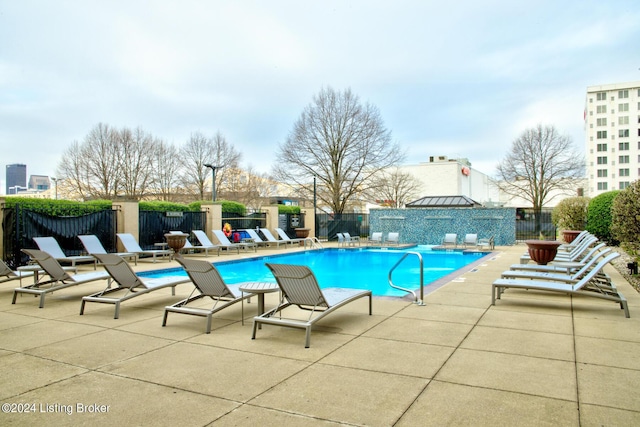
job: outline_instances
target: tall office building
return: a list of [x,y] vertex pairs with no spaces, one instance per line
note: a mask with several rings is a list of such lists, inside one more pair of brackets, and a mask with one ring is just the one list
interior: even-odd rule
[[587,87],[585,111],[587,174],[589,185],[589,196],[593,197],[604,192],[628,187],[630,183],[639,179],[640,175],[640,82],[633,82],[593,86]]
[[10,165],[6,165],[6,195],[15,194],[19,191],[26,190],[27,186],[27,166],[24,164],[12,164]]

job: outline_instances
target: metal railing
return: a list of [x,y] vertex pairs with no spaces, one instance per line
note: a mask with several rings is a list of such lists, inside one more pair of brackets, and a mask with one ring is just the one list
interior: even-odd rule
[[[410,251],[406,252],[390,270],[388,276],[389,285],[393,288],[409,293],[413,294],[414,298],[414,303],[421,306],[425,306],[424,299],[424,288],[423,259],[421,254],[417,252]],[[395,285],[392,280],[392,276],[393,272],[403,260],[410,255],[414,255],[418,257],[420,266],[420,297],[419,299],[414,291]]]

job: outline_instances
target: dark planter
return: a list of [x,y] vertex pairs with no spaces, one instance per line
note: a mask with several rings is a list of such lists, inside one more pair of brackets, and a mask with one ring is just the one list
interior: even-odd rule
[[528,252],[531,258],[535,262],[540,265],[545,265],[554,259],[557,253],[557,250],[561,243],[557,241],[533,240],[528,240],[524,242],[528,245]]
[[572,242],[582,231],[578,230],[563,230],[562,232],[564,241],[568,244]]
[[309,236],[310,230],[309,228],[296,228],[295,230],[297,238],[306,238]]
[[183,248],[186,243],[186,240],[189,234],[181,233],[183,234],[173,233],[168,233],[164,235],[167,241],[167,245],[175,252],[173,253],[178,253]]

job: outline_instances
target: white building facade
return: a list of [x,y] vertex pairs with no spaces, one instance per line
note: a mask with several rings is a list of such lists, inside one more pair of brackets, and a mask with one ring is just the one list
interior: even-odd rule
[[638,180],[640,173],[640,82],[633,82],[591,86],[587,88],[585,107],[586,152],[588,188],[588,196],[593,197],[608,191],[623,189],[629,186],[631,182]]

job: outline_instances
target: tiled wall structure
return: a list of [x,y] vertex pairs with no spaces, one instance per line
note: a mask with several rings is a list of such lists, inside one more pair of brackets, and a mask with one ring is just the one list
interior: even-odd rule
[[415,243],[427,245],[440,245],[446,233],[456,233],[460,243],[467,233],[477,233],[479,239],[494,236],[496,245],[513,245],[516,241],[515,208],[443,208],[413,209],[370,209],[370,232],[383,232],[384,237],[389,232],[400,232],[400,243]]

